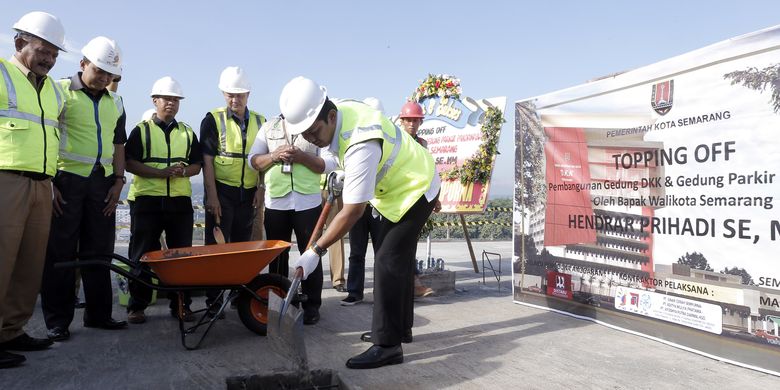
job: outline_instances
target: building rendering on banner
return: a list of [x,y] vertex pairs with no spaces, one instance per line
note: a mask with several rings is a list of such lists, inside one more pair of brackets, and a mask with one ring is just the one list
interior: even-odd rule
[[663,174],[663,167],[652,166],[618,171],[609,168],[610,156],[621,153],[642,153],[662,146],[657,143],[644,142],[640,139],[622,139],[619,144],[604,137],[603,131],[578,128],[564,128],[544,127],[547,142],[545,148],[545,173],[548,180],[546,206],[535,210],[531,215],[528,233],[532,237],[537,248],[543,248],[547,251],[541,258],[538,270],[543,291],[548,272],[557,272],[571,275],[573,297],[584,302],[612,301],[617,286],[646,287],[647,280],[653,278],[652,234],[641,226],[642,221],[653,216],[657,206],[637,206],[643,197],[663,195],[663,188],[652,188],[643,185],[650,178]]

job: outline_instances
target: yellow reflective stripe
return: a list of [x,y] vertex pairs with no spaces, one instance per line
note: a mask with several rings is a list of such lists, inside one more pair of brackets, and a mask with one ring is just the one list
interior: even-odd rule
[[123,101],[120,95],[114,94],[115,93],[109,91],[110,96],[112,97],[116,106],[118,110],[120,118],[124,113],[124,110]]
[[220,151],[217,153],[219,156],[226,157],[243,159],[245,157],[244,155],[240,153],[237,153]]
[[384,132],[383,133],[384,140],[393,144],[393,148],[389,157],[382,166],[377,174],[376,183],[379,183],[384,177],[387,173],[390,168],[394,163],[400,151],[401,147],[401,138],[402,136],[401,131],[398,126],[394,126],[396,131],[395,138],[390,138],[390,136]]
[[226,121],[227,123],[226,111],[220,111],[220,118],[219,139],[221,151],[227,151],[227,140]]
[[[17,110],[18,104],[16,90],[10,75],[4,63],[0,68],[0,72],[2,72],[8,96],[7,109],[5,110],[0,110],[0,117],[5,117],[31,121],[34,122],[41,122],[41,116],[23,112]],[[63,106],[62,98],[60,92],[55,83],[52,82],[58,105],[58,110],[62,112]],[[53,127],[59,127],[59,122],[49,119],[43,118],[43,124]]]
[[7,68],[4,63],[0,67],[0,71],[2,72],[7,92],[8,96],[8,103],[7,105],[8,109],[17,109],[17,96],[14,85]]
[[[36,123],[40,123],[42,117],[36,115],[15,110],[0,110],[0,117],[12,118],[26,120]],[[43,121],[44,125],[59,128],[59,121],[55,121],[50,119],[45,119],[44,117]]]
[[68,142],[68,130],[67,125],[65,120],[64,120],[67,109],[67,107],[63,107],[61,111],[60,117],[63,121],[60,127],[60,143],[59,150],[61,155],[67,148]]
[[51,79],[52,86],[54,90],[57,102],[58,108],[58,112],[62,112],[64,108],[64,103],[63,98],[60,92],[59,86],[52,80]]
[[376,124],[374,125],[363,127],[357,127],[351,130],[346,131],[342,132],[342,138],[346,140],[350,139],[353,133],[359,134],[365,132],[369,131],[382,130],[382,125],[380,124]]
[[[0,110],[0,116],[33,121],[37,123],[40,119],[39,116],[27,113],[21,112],[15,109],[18,107],[17,94],[12,80],[7,67],[3,65],[4,66],[0,66],[0,72],[2,72],[8,96],[7,110]],[[62,111],[64,107],[64,103],[59,89],[55,82],[51,78],[48,82],[52,83],[56,98],[58,107],[58,112]],[[44,124],[49,126],[58,127],[58,122],[44,118]]]
[[[85,156],[69,152],[66,152],[61,149],[60,152],[60,157],[66,159],[92,165],[95,161],[95,157]],[[103,165],[108,165],[113,163],[113,158],[101,158],[99,162]]]

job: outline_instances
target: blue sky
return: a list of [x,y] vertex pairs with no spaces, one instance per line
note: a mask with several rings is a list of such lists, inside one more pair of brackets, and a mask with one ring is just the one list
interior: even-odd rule
[[13,54],[13,23],[26,12],[40,10],[55,14],[64,22],[69,53],[63,53],[51,73],[56,78],[69,76],[77,70],[81,47],[93,37],[101,34],[117,40],[124,53],[124,73],[119,92],[124,96],[129,123],[135,123],[151,105],[149,91],[154,80],[169,74],[182,83],[186,97],[177,118],[197,127],[207,111],[224,103],[217,87],[219,74],[225,66],[238,65],[248,70],[253,86],[249,107],[269,117],[278,114],[278,95],[285,82],[301,74],[327,85],[330,96],[345,98],[378,97],[389,114],[395,114],[426,73],[448,73],[461,78],[464,95],[476,98],[507,96],[509,104],[502,133],[491,196],[510,196],[513,182],[513,102],[578,84],[615,72],[629,70],[742,34],[778,24],[775,1],[553,1],[365,1],[179,1],[40,1],[30,0],[5,3],[0,18],[0,56],[7,58]]

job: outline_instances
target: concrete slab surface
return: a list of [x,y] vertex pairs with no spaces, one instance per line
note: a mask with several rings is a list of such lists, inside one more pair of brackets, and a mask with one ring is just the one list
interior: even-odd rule
[[[305,328],[306,345],[311,369],[334,369],[351,389],[551,389],[574,388],[597,389],[767,389],[780,387],[780,378],[714,360],[641,337],[617,331],[594,323],[539,309],[513,304],[511,292],[511,242],[473,242],[478,259],[483,249],[503,256],[501,284],[489,272],[484,285],[482,275],[474,272],[465,242],[434,242],[432,256],[444,259],[446,268],[457,272],[456,293],[445,296],[434,296],[417,301],[415,312],[414,343],[404,345],[405,360],[404,364],[371,370],[349,370],[344,365],[348,358],[365,350],[369,345],[359,340],[359,335],[370,328],[371,316],[373,258],[367,259],[367,301],[352,307],[339,306],[339,301],[347,295],[331,288],[327,268],[320,323]],[[167,300],[163,299],[147,310],[147,324],[130,326],[128,330],[112,331],[82,328],[80,309],[71,328],[72,338],[43,352],[26,352],[27,362],[18,368],[0,370],[0,389],[225,389],[225,377],[269,373],[291,369],[289,365],[270,350],[267,340],[250,332],[239,321],[236,311],[228,310],[226,319],[217,323],[198,351],[187,351],[180,344],[177,322],[168,313]],[[46,334],[39,306],[27,329],[30,334],[40,337]],[[113,317],[125,320],[124,307],[115,304]],[[193,304],[193,309],[203,308],[203,297],[198,297]],[[418,257],[424,257],[425,243],[418,245]]]

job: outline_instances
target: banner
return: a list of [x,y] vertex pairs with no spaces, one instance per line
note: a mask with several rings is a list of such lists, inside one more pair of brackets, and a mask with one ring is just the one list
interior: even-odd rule
[[[438,173],[444,172],[456,166],[461,166],[477,152],[482,141],[482,124],[488,107],[495,107],[504,113],[506,104],[506,97],[500,97],[477,100],[468,97],[462,98],[455,98],[435,96],[426,98],[420,102],[425,116],[422,124],[418,130],[418,135],[427,141],[428,149],[434,158]],[[442,186],[439,198],[443,213],[482,213],[486,208],[490,182],[462,184],[458,179],[442,179]]]
[[780,26],[722,42],[632,71],[516,103],[516,195],[514,300],[587,316],[631,331],[643,333],[748,367],[780,376],[780,262],[776,259],[780,243],[780,216],[774,208],[780,189]]

